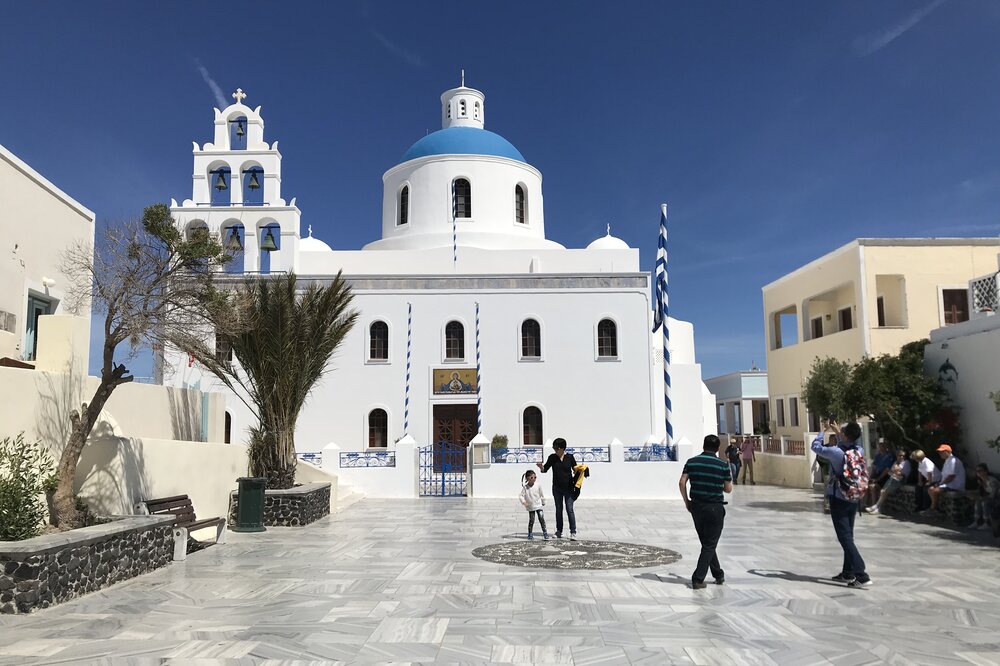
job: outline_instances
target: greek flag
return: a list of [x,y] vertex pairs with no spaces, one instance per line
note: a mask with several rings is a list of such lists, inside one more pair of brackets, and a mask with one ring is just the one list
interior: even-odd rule
[[668,312],[667,251],[667,231],[666,227],[667,217],[667,204],[661,204],[661,214],[657,255],[655,267],[655,287],[656,307],[654,313],[654,334],[662,325],[663,333],[663,360],[665,437],[664,444],[668,447],[673,443],[669,339]]

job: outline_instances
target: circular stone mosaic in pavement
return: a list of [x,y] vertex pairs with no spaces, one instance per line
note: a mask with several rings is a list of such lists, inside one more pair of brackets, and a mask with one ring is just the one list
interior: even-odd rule
[[471,551],[475,557],[491,562],[514,566],[555,569],[615,569],[638,568],[667,565],[682,558],[674,551],[647,545],[600,541],[541,540],[537,539],[487,545]]

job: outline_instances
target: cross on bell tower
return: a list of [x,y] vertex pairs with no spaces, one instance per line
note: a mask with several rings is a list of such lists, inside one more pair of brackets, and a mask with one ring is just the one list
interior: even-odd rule
[[242,104],[242,100],[248,96],[243,92],[241,88],[237,88],[236,92],[233,93],[232,96],[236,101],[237,104]]

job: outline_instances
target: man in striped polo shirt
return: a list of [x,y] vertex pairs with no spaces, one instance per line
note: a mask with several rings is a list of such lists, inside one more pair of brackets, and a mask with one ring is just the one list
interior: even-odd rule
[[[724,493],[732,493],[733,484],[729,465],[718,457],[721,442],[715,434],[704,437],[703,452],[686,462],[679,483],[681,495],[693,519],[702,547],[696,569],[692,576],[692,589],[702,589],[706,587],[705,578],[710,568],[716,584],[724,584],[724,574],[715,551],[723,530],[725,513]],[[691,486],[689,498],[688,491],[689,481]]]

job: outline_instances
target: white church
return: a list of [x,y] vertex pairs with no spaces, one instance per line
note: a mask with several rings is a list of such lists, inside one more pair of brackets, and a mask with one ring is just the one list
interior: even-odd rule
[[[195,145],[192,198],[170,204],[177,226],[186,233],[205,227],[241,256],[247,273],[293,271],[303,280],[326,282],[341,271],[352,288],[359,319],[332,361],[335,368],[314,390],[298,422],[296,445],[301,455],[323,452],[322,465],[371,496],[429,495],[423,482],[441,472],[440,460],[414,454],[442,441],[455,450],[478,445],[471,468],[505,467],[503,483],[519,477],[526,463],[542,459],[542,449],[557,436],[594,464],[662,460],[650,478],[661,479],[665,464],[675,479],[680,471],[667,461],[698,449],[704,434],[716,432],[714,397],[705,388],[695,356],[692,325],[670,319],[674,443],[683,448],[660,457],[651,454],[664,439],[661,335],[652,335],[651,273],[640,271],[640,252],[609,233],[578,250],[546,238],[542,175],[509,141],[485,128],[485,94],[464,84],[441,94],[441,129],[417,140],[385,174],[380,233],[361,249],[337,250],[337,238],[322,240],[303,230],[295,199],[283,198],[279,144],[266,142],[261,109],[244,105],[242,89],[233,94],[237,103],[216,112],[213,142]],[[205,369],[178,356],[165,366],[167,384],[226,391]],[[227,434],[242,442],[253,417],[235,396],[227,397]],[[636,477],[634,473],[603,475],[606,496],[649,496],[631,489]],[[485,470],[472,484],[461,483],[446,494],[491,495]],[[649,241],[655,243],[658,218],[657,202],[650,202]],[[496,433],[507,437],[507,451],[490,451],[489,442]]]

